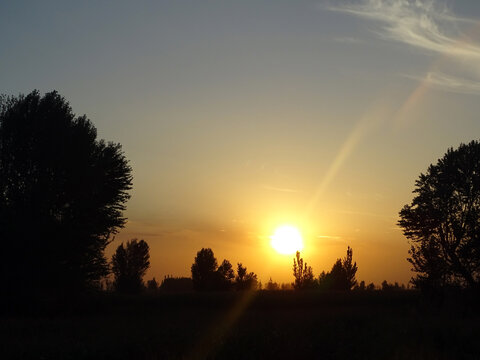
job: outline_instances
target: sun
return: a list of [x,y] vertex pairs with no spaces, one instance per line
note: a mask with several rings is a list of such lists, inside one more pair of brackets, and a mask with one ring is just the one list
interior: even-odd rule
[[295,252],[303,250],[303,241],[302,236],[300,232],[296,227],[289,225],[283,225],[277,228],[276,228],[274,233],[271,237],[271,245],[278,253],[286,255],[294,254]]

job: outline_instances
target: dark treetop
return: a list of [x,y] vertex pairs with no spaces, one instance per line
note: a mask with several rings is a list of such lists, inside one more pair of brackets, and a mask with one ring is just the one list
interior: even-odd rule
[[411,204],[405,206],[400,212],[400,219],[399,224],[403,229],[404,233],[411,243],[410,258],[408,259],[417,275],[413,280],[417,286],[435,287],[449,285],[457,285],[477,288],[480,283],[480,143],[474,140],[468,144],[462,144],[455,150],[451,148],[435,165],[431,165],[425,174],[421,174],[415,185],[415,196]]
[[2,248],[1,277],[2,283],[9,291],[52,290],[81,289],[93,283],[108,272],[108,265],[104,256],[104,250],[111,238],[126,221],[122,214],[132,186],[131,169],[121,149],[121,145],[97,139],[96,129],[85,116],[75,116],[67,101],[56,92],[47,93],[42,97],[36,90],[26,96],[2,97],[0,103],[0,239]]

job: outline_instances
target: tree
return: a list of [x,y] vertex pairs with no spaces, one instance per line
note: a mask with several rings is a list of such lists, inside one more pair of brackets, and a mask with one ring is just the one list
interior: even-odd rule
[[364,280],[363,280],[353,288],[355,289],[353,290],[360,291],[365,291],[366,289],[366,285]]
[[367,291],[374,291],[375,289],[375,284],[373,283],[369,283],[366,288]]
[[279,286],[278,283],[272,281],[272,280],[271,276],[265,287],[265,289],[271,291],[275,291],[279,290]]
[[349,247],[347,247],[347,255],[343,260],[339,258],[332,267],[331,271],[327,273],[323,272],[320,275],[318,280],[319,288],[327,290],[344,290],[348,291],[352,289],[357,283],[355,276],[357,271],[357,267],[356,263],[357,262],[353,263],[353,250]]
[[347,254],[343,261],[342,265],[345,272],[345,289],[347,290],[351,290],[357,283],[357,281],[355,277],[358,269],[356,263],[357,262],[353,263],[353,250],[348,245],[347,250]]
[[177,277],[165,276],[165,277],[161,284],[159,289],[164,292],[173,292],[182,293],[189,292],[193,291],[193,283],[191,278],[183,277]]
[[209,248],[203,248],[197,252],[194,263],[192,264],[191,269],[193,284],[194,289],[199,291],[214,290],[215,287],[216,277],[215,273],[217,268],[217,261],[212,250]]
[[133,293],[141,291],[144,287],[143,281],[143,277],[150,265],[149,258],[149,245],[143,240],[132,239],[126,243],[125,247],[123,243],[119,245],[115,253],[112,257],[112,270],[115,278],[114,281],[114,286],[116,290],[120,292]]
[[41,96],[37,90],[25,96],[0,98],[0,239],[4,256],[0,268],[0,279],[6,292],[14,294],[22,289],[29,292],[82,289],[97,284],[102,277],[108,273],[108,266],[104,253],[113,236],[126,222],[123,214],[132,184],[131,170],[119,144],[97,140],[97,131],[85,115],[76,117],[67,101],[55,91]]
[[293,273],[295,280],[293,286],[296,290],[313,288],[315,284],[313,272],[311,266],[307,266],[306,261],[305,264],[303,258],[300,258],[300,253],[298,250],[296,253],[296,258],[294,258],[293,269]]
[[219,290],[230,290],[232,287],[235,276],[233,268],[231,264],[228,260],[223,260],[222,264],[218,267],[216,271],[217,277],[217,283],[215,287]]
[[381,283],[381,287],[382,291],[394,291],[405,290],[405,286],[403,284],[401,285],[397,282],[396,282],[393,284],[389,283],[385,280]]
[[[211,249],[209,248],[202,248],[197,254],[191,268],[193,284],[194,289],[198,291],[220,291],[231,290],[234,285],[237,290],[254,289],[258,286],[257,277],[253,272],[247,273],[246,268],[239,263],[238,268],[239,273],[236,277],[231,264],[228,260],[223,260],[222,264],[217,267],[217,261]],[[235,284],[233,281],[235,278]]]
[[412,270],[418,274],[411,281],[418,287],[440,287],[448,285],[456,285],[468,287],[478,287],[480,283],[480,142],[473,141],[468,144],[462,144],[456,149],[450,148],[442,158],[434,165],[430,165],[425,174],[421,173],[419,179],[415,181],[414,197],[410,205],[405,205],[400,212],[400,219],[398,223],[411,245],[408,261],[413,265]]
[[256,274],[252,272],[248,273],[247,268],[242,265],[241,263],[237,263],[237,275],[235,279],[235,285],[236,289],[241,291],[244,290],[253,290],[257,288],[258,286],[258,281],[257,276]]
[[146,286],[148,290],[152,292],[156,292],[157,291],[159,287],[158,283],[155,278],[154,276],[152,279],[147,281],[147,286]]

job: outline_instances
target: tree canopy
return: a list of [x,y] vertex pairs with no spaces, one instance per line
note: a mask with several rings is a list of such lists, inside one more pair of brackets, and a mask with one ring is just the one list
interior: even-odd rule
[[132,184],[131,170],[119,144],[98,140],[96,129],[85,115],[76,117],[67,101],[55,91],[40,96],[37,90],[25,96],[0,98],[0,239],[4,256],[0,268],[2,285],[11,291],[39,289],[83,288],[94,283],[109,271],[104,251],[111,238],[124,224],[126,220],[123,214]]
[[236,277],[231,263],[227,260],[223,260],[220,266],[217,266],[217,261],[211,248],[202,248],[197,254],[191,267],[193,286],[196,291],[222,291],[234,289],[239,290],[247,290],[256,289],[258,284],[257,275],[252,272],[248,273],[246,268],[240,262],[237,265],[238,272]]
[[450,148],[442,158],[434,165],[430,165],[425,174],[421,173],[419,179],[415,181],[414,197],[411,204],[404,206],[400,213],[400,225],[411,246],[408,260],[417,274],[413,281],[414,285],[432,287],[454,285],[473,287],[478,287],[480,280],[480,142],[473,141],[468,144],[462,144],[456,149]]
[[114,286],[117,291],[121,292],[132,293],[139,292],[144,288],[143,277],[150,265],[149,245],[143,240],[132,239],[126,243],[125,247],[123,243],[119,245],[115,253],[112,257],[112,270],[115,277],[114,282]]
[[337,260],[332,267],[331,271],[326,273],[324,272],[321,273],[318,280],[318,284],[321,289],[340,290],[344,290],[348,291],[352,289],[357,283],[356,278],[356,274],[358,267],[353,261],[353,250],[348,245],[347,250],[347,254],[345,258]]
[[215,290],[217,263],[217,261],[212,250],[209,248],[202,248],[197,254],[191,268],[192,277],[194,289],[202,291],[211,290]]
[[256,274],[252,272],[248,272],[246,267],[241,264],[242,263],[237,263],[237,275],[235,278],[235,288],[240,291],[245,290],[253,290],[257,288],[259,284]]
[[311,266],[307,266],[307,263],[300,257],[300,253],[298,250],[296,253],[296,258],[294,258],[293,267],[293,271],[294,279],[293,287],[298,290],[303,289],[307,289],[315,287],[315,282],[313,272]]

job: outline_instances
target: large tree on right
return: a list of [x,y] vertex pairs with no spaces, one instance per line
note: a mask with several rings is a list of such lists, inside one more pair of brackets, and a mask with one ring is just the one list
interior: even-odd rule
[[409,261],[413,266],[412,270],[418,273],[412,282],[419,287],[435,287],[449,285],[458,285],[466,287],[478,287],[480,283],[480,142],[473,141],[468,144],[462,144],[456,149],[450,148],[444,156],[434,165],[430,165],[425,174],[421,174],[415,184],[414,199],[410,205],[405,205],[400,212],[399,224],[403,230],[404,235],[410,240]]

